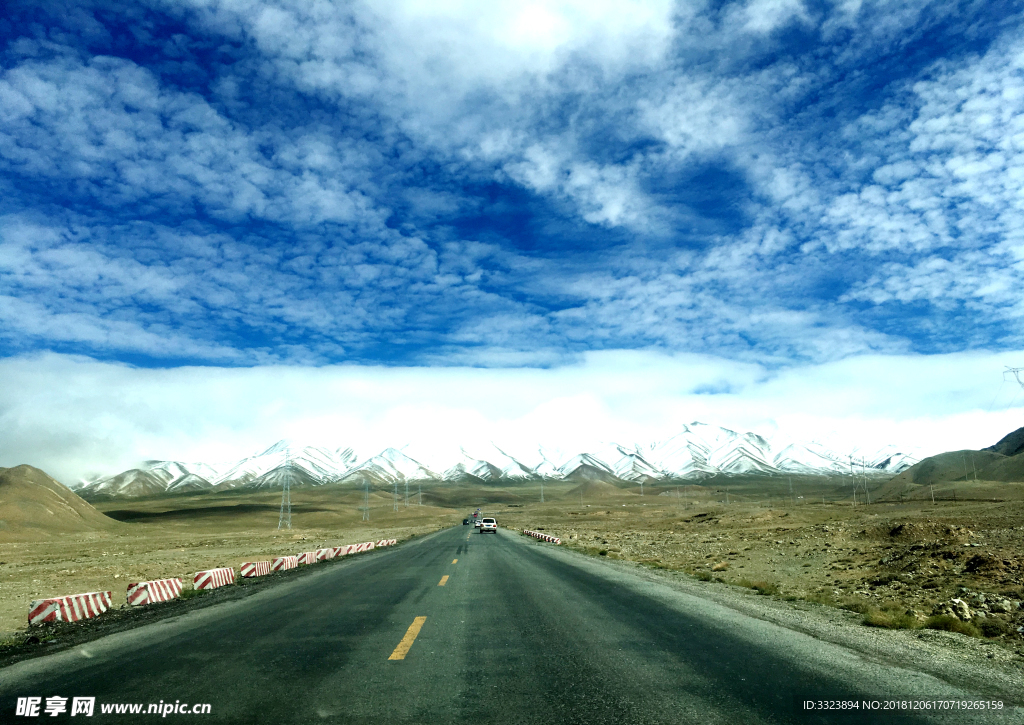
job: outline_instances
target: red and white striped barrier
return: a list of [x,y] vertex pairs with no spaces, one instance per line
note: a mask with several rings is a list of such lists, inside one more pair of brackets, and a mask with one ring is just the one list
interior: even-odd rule
[[112,595],[110,591],[79,594],[31,601],[28,617],[29,625],[35,625],[47,622],[72,622],[97,616],[111,607]]
[[299,564],[304,565],[310,565],[317,562],[316,551],[312,551],[308,552],[301,552],[296,555]]
[[267,575],[272,571],[272,561],[260,561],[258,562],[243,562],[240,566],[239,572],[241,577],[248,578]]
[[556,544],[560,544],[561,542],[560,538],[550,536],[538,532],[527,530],[523,530],[524,535],[525,534],[544,541],[551,542]]
[[320,549],[315,552],[317,562],[333,559],[335,556],[333,548],[326,548],[324,549]]
[[397,543],[397,539],[383,539],[376,543],[376,547],[382,547],[394,545]]
[[375,548],[375,543],[371,541],[357,544],[355,549],[356,553],[364,552],[371,550]]
[[212,589],[227,585],[234,584],[235,580],[235,573],[233,568],[217,568],[196,573],[193,580],[193,586],[195,590],[206,589]]
[[294,556],[285,556],[281,557],[278,557],[273,560],[271,566],[271,571],[280,571],[293,569],[298,567],[298,558]]
[[174,579],[154,580],[129,584],[127,591],[127,603],[132,606],[139,606],[171,600],[180,596],[183,586],[181,579],[173,578]]

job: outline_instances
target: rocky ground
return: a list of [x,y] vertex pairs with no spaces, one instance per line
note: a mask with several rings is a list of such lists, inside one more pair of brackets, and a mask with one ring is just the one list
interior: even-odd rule
[[359,495],[349,501],[330,491],[296,492],[292,532],[277,531],[279,494],[139,502],[102,504],[101,509],[115,514],[128,525],[115,531],[71,534],[39,541],[0,541],[0,634],[24,638],[28,603],[35,598],[110,589],[120,603],[129,582],[177,576],[187,580],[198,570],[311,549],[326,543],[337,544],[383,538],[401,538],[458,523],[478,505],[505,527],[538,529],[561,537],[565,546],[593,556],[635,562],[653,570],[677,572],[710,582],[732,584],[782,600],[809,601],[855,612],[862,622],[888,628],[936,627],[1004,645],[1008,652],[1024,655],[1024,497],[1021,483],[984,488],[985,500],[972,499],[962,483],[956,499],[918,499],[867,504],[818,495],[779,495],[777,481],[774,488],[766,494],[753,485],[730,494],[714,485],[627,491],[610,486],[547,485],[543,504],[539,487],[442,488],[430,494],[434,505],[394,507],[390,496],[371,503],[371,521],[361,521]]
[[992,639],[1024,655],[1024,503],[1017,501],[945,501],[862,505],[802,503],[768,506],[746,502],[728,505],[718,501],[686,501],[653,497],[646,503],[609,498],[604,502],[545,510],[534,507],[506,512],[499,522],[512,527],[538,529],[561,538],[564,545],[593,555],[628,560],[659,569],[683,571],[701,579],[745,586],[766,594],[833,605],[861,613],[866,624],[892,628],[936,627]]

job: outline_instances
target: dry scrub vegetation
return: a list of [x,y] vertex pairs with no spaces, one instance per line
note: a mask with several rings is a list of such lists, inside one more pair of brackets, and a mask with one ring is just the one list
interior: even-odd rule
[[1024,655],[1024,609],[1024,503],[1021,499],[1022,484],[1002,484],[1003,501],[965,500],[971,492],[962,484],[958,500],[913,500],[852,505],[852,499],[823,502],[776,495],[773,501],[734,494],[727,505],[722,491],[688,485],[685,491],[649,489],[644,497],[593,485],[592,495],[506,511],[498,523],[517,528],[528,526],[562,538],[563,545],[594,556],[628,560],[654,568],[681,571],[705,581],[738,585],[763,594],[813,601],[861,613],[866,625],[891,628],[935,628],[998,640]]
[[243,561],[261,560],[330,545],[391,538],[401,539],[435,530],[453,517],[450,510],[431,506],[402,506],[395,513],[390,496],[371,496],[370,521],[363,521],[359,508],[364,502],[358,492],[301,490],[293,492],[292,530],[277,530],[281,492],[168,497],[100,503],[97,508],[125,522],[106,531],[10,537],[0,530],[0,637],[26,628],[29,603],[34,599],[85,592],[111,590],[116,607],[124,603],[128,583],[160,578],[180,577],[188,587],[195,571],[222,566],[238,567]]
[[564,545],[593,556],[632,561],[653,568],[684,572],[708,582],[737,585],[763,595],[806,600],[859,612],[865,624],[892,628],[930,627],[990,638],[1024,654],[1024,610],[1024,484],[991,483],[902,490],[879,503],[887,484],[872,486],[872,504],[854,504],[846,482],[802,479],[793,490],[776,480],[726,481],[626,489],[600,482],[544,484],[544,504],[539,483],[498,486],[424,484],[422,507],[414,489],[409,507],[402,501],[396,513],[390,492],[380,491],[370,495],[370,521],[361,520],[362,494],[350,488],[299,489],[293,492],[293,530],[277,531],[280,492],[207,494],[97,503],[97,508],[122,522],[105,531],[35,534],[29,539],[0,535],[0,632],[23,630],[29,601],[41,597],[109,589],[120,602],[130,581],[178,576],[186,580],[197,570],[308,550],[319,546],[393,537],[400,539],[456,524],[478,505],[509,529],[533,528],[561,537]]

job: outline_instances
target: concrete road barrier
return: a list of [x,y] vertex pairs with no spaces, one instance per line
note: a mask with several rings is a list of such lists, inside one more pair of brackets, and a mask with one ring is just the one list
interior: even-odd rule
[[295,555],[300,565],[309,565],[317,563],[316,551],[310,551],[308,552],[301,552]]
[[127,603],[131,606],[139,606],[166,601],[179,597],[183,588],[182,580],[178,578],[154,580],[128,584],[127,592]]
[[525,534],[541,540],[546,541],[557,544],[560,544],[561,542],[560,538],[554,537],[534,531],[527,530],[523,530],[524,535]]
[[240,566],[239,572],[241,577],[249,578],[266,575],[272,572],[272,561],[261,561],[257,562],[243,562]]
[[31,601],[28,615],[29,625],[41,624],[45,622],[72,622],[95,617],[111,608],[112,595],[110,591],[79,594]]
[[315,552],[317,562],[333,559],[335,557],[334,548],[326,548],[324,549],[320,549]]
[[273,559],[271,566],[271,571],[282,571],[296,568],[299,566],[297,557],[293,556],[284,556]]
[[194,577],[193,582],[194,589],[212,589],[235,583],[235,573],[233,568],[217,568],[209,570],[197,572]]

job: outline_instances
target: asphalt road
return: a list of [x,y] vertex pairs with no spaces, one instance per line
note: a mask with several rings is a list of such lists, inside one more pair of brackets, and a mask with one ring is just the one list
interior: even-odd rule
[[[79,722],[68,716],[15,717],[16,697],[62,697],[96,697],[95,715],[84,722],[109,722],[356,723],[578,723],[582,725],[661,723],[915,723],[1022,722],[1019,708],[995,712],[962,711],[805,710],[803,701],[868,702],[984,699],[927,675],[868,660],[851,651],[801,634],[506,531],[486,536],[460,525],[379,553],[350,560],[248,597],[101,639],[62,653],[15,664],[0,671],[0,722]],[[209,703],[211,714],[102,715],[102,703]]]

